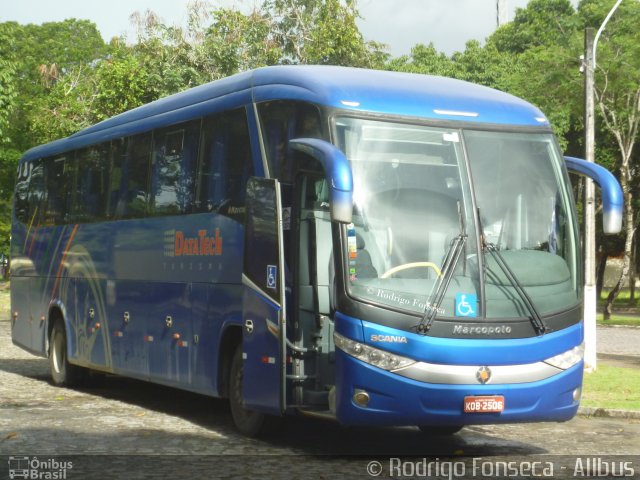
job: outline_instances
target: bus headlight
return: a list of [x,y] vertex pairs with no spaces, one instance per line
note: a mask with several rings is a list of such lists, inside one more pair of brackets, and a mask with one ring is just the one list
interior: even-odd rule
[[334,340],[336,347],[348,354],[362,361],[382,369],[389,371],[395,370],[416,363],[414,360],[387,352],[349,339],[339,334],[334,332]]
[[584,342],[578,346],[571,349],[563,353],[547,359],[544,362],[557,368],[564,370],[568,369],[582,360],[584,353]]

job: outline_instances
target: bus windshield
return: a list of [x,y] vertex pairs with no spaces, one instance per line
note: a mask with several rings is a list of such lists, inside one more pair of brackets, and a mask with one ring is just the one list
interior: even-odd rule
[[347,227],[346,254],[348,260],[347,283],[350,295],[366,302],[431,318],[512,319],[545,316],[575,307],[579,303],[576,231],[570,215],[570,198],[564,182],[560,155],[551,133],[498,132],[435,127],[349,117],[338,117],[335,124],[337,143],[351,162],[354,181],[354,222]]

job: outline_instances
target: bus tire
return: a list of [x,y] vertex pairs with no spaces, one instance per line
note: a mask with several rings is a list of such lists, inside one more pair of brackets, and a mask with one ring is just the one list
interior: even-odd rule
[[51,332],[49,344],[49,360],[52,383],[56,386],[63,387],[71,387],[79,384],[84,378],[85,370],[81,367],[73,365],[68,362],[66,333],[62,319],[56,319]]
[[437,426],[423,425],[418,427],[423,434],[433,436],[446,436],[453,435],[459,432],[464,427],[459,425],[451,426]]
[[233,356],[230,368],[229,387],[229,402],[233,421],[237,429],[243,434],[250,437],[256,437],[265,435],[272,432],[278,424],[278,418],[258,412],[252,411],[245,408],[242,390],[244,362],[242,356],[242,344],[238,344]]

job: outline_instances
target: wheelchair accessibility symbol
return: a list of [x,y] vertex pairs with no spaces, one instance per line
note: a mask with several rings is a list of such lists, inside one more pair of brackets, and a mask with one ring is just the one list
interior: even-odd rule
[[462,294],[458,293],[460,294],[456,294],[455,304],[455,308],[456,316],[463,317],[477,317],[477,295],[473,294]]
[[267,288],[274,289],[276,289],[277,267],[278,266],[272,265],[267,265]]

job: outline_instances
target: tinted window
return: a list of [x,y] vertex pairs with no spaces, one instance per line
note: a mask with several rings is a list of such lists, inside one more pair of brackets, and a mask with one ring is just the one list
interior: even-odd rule
[[76,155],[78,168],[75,205],[74,212],[74,221],[81,222],[89,222],[103,220],[106,214],[109,185],[109,144],[104,144],[95,147],[79,150]]
[[126,138],[112,140],[110,148],[111,166],[108,183],[107,206],[107,217],[113,219],[124,218],[127,208],[127,192],[128,187],[126,171],[126,163],[128,142]]
[[42,159],[37,159],[32,162],[32,168],[30,176],[28,198],[28,214],[29,222],[35,225],[40,224],[43,217],[43,211],[46,206],[44,169]]
[[46,205],[45,216],[43,220],[43,224],[48,225],[56,225],[65,223],[67,219],[67,215],[70,211],[73,186],[73,151],[70,154],[45,160],[46,189]]
[[128,187],[127,188],[127,217],[132,218],[147,216],[147,205],[149,193],[149,170],[151,154],[151,149],[152,133],[145,133],[130,138],[128,151],[127,166]]
[[248,183],[247,218],[245,233],[245,243],[244,274],[265,293],[269,295],[274,301],[279,302],[282,288],[279,279],[278,270],[280,263],[280,257],[278,240],[279,236],[275,179],[251,178]]
[[205,118],[203,125],[203,136],[201,158],[199,173],[199,191],[195,210],[201,212],[209,212],[214,211],[229,215],[244,214],[244,206],[246,182],[253,172],[249,134],[245,111],[241,109]]
[[14,206],[15,216],[17,220],[23,223],[29,223],[29,204],[28,200],[29,190],[29,183],[33,166],[33,162],[26,162],[19,165],[14,196]]
[[288,141],[295,138],[319,138],[324,139],[328,138],[326,126],[322,124],[319,109],[313,105],[299,102],[285,101],[276,101],[260,104],[259,109],[263,138],[271,176],[286,182],[291,182],[294,174],[293,168],[294,162],[293,156],[288,149]]
[[154,135],[154,155],[152,169],[152,190],[153,214],[164,215],[187,213],[194,200],[195,175],[197,158],[200,121],[195,121],[156,131]]

